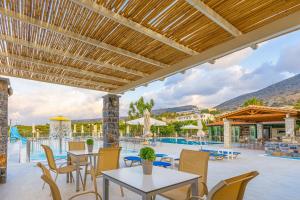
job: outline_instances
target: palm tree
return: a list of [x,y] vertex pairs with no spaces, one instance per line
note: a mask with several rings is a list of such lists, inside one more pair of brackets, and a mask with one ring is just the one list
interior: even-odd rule
[[246,107],[250,105],[263,106],[264,104],[263,100],[259,99],[255,97],[251,97],[253,98],[248,99],[243,103],[243,107]]

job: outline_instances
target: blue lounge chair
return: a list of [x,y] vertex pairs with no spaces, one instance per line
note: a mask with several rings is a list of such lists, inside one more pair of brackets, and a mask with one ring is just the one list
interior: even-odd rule
[[204,152],[208,152],[210,154],[210,158],[213,158],[215,160],[223,160],[225,156],[224,154],[220,153],[216,150],[201,149],[200,151]]
[[156,156],[157,158],[161,158],[169,156],[167,154],[157,153]]
[[[134,165],[135,164],[141,164],[141,158],[138,156],[128,156],[124,157],[124,160],[125,166],[130,167]],[[129,165],[128,163],[129,161]]]
[[157,166],[166,168],[171,166],[171,163],[167,162],[159,161],[154,161],[153,164],[153,166]]

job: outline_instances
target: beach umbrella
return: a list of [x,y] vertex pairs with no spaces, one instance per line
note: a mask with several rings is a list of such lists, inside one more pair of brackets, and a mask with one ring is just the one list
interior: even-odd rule
[[150,130],[151,126],[150,117],[150,113],[147,108],[144,112],[144,131],[143,135],[144,137],[149,136],[151,136],[152,135]]
[[76,124],[74,124],[73,127],[73,133],[76,133]]
[[97,133],[97,124],[94,124],[93,127],[93,137],[96,137]]
[[81,125],[81,133],[82,137],[84,133],[84,127],[85,126]]
[[[186,125],[182,127],[181,128],[181,129],[188,130],[198,130],[199,128],[200,127],[190,124],[192,125]],[[187,131],[186,136],[187,138],[189,136]]]
[[99,124],[99,130],[98,135],[100,138],[102,130],[102,126],[103,125]]
[[36,138],[38,139],[40,137],[40,133],[38,128],[36,131]]
[[126,126],[126,135],[128,136],[130,131],[128,123]]
[[[144,126],[144,117],[140,118],[125,122],[129,125],[140,125]],[[150,125],[153,126],[165,126],[167,125],[166,122],[161,121],[150,117]]]
[[198,137],[202,137],[205,136],[205,132],[203,130],[203,125],[201,120],[198,120],[197,124],[198,122],[198,130],[197,135]]
[[32,137],[35,137],[36,135],[36,131],[34,123],[32,126]]

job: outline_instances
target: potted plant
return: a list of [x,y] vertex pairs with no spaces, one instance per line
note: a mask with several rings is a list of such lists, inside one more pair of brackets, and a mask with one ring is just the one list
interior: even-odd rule
[[87,138],[86,145],[87,143],[88,152],[92,152],[93,150],[94,140],[90,138],[88,140]]
[[140,154],[139,154],[142,160],[143,173],[146,175],[150,175],[152,174],[152,170],[153,166],[152,164],[154,160],[155,162],[156,156],[154,149],[150,147],[145,147],[140,150]]

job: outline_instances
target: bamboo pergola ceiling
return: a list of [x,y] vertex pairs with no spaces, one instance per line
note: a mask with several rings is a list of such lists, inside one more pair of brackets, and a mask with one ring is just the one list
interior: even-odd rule
[[300,0],[294,0],[205,0],[153,0],[149,1],[133,0],[30,0],[20,0],[16,1],[0,0],[0,74],[15,77],[115,93],[120,93],[179,72],[206,62],[212,62],[216,59],[245,47],[253,47],[258,43],[277,36],[299,29],[300,25]]

